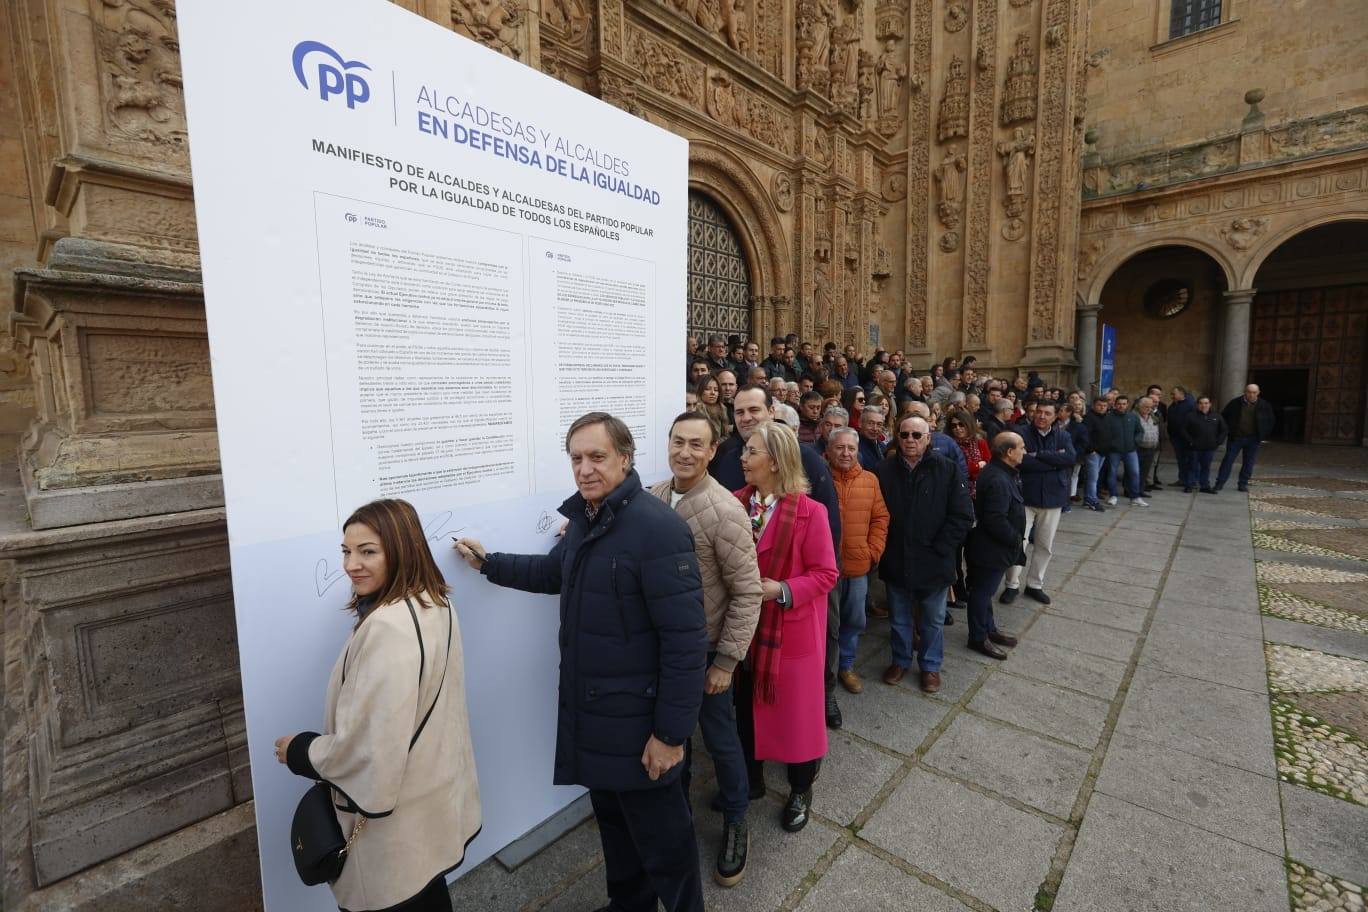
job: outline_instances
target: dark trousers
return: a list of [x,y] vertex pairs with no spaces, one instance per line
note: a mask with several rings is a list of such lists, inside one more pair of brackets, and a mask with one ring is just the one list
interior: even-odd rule
[[961,544],[956,550],[956,580],[953,587],[953,595],[950,602],[967,601],[967,595],[969,587],[966,569],[965,544]]
[[678,781],[656,788],[619,792],[591,789],[589,793],[600,832],[610,906],[616,912],[657,912],[657,899],[668,912],[703,912],[704,906],[693,821],[684,791]]
[[1154,448],[1142,448],[1138,449],[1140,466],[1140,486],[1142,495],[1152,485],[1152,480],[1158,475],[1153,466],[1157,461],[1159,450],[1157,446]]
[[[730,823],[744,819],[749,804],[746,762],[737,729],[736,713],[733,694],[736,685],[733,680],[733,685],[720,694],[704,694],[699,716],[699,728],[715,769],[725,821]],[[684,792],[688,796],[691,779],[692,739],[685,743],[685,756],[681,779]],[[713,663],[717,653],[709,652],[708,665]]]
[[1192,484],[1204,489],[1211,488],[1210,475],[1210,470],[1215,451],[1214,449],[1192,449],[1190,458],[1192,463],[1191,474]]
[[443,875],[439,875],[435,878],[417,895],[397,905],[391,907],[385,912],[452,912],[453,908],[448,886]]
[[1237,454],[1241,455],[1241,466],[1238,477],[1239,486],[1246,486],[1252,477],[1257,457],[1260,441],[1257,436],[1232,436],[1227,441],[1226,450],[1219,469],[1216,482],[1218,486],[1224,485],[1229,478]]
[[1174,450],[1179,485],[1186,487],[1194,486],[1195,482],[1192,472],[1191,450],[1186,443],[1175,438],[1170,438]]
[[989,634],[997,631],[993,614],[993,598],[1002,582],[1007,568],[991,569],[971,564],[968,573],[968,619],[969,629],[968,640],[971,645],[980,644],[986,640]]
[[827,612],[824,680],[826,689],[830,691],[835,685],[839,661],[840,603],[836,587],[827,594]]
[[[755,737],[753,703],[753,680],[746,668],[738,667],[734,679],[737,727],[746,761],[749,784],[757,789],[763,786],[763,761],[755,760]],[[792,792],[806,792],[811,789],[819,766],[819,758],[810,761],[786,764],[788,783]]]

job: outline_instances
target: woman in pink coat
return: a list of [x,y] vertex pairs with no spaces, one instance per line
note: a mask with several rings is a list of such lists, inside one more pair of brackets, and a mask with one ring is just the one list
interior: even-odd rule
[[759,424],[743,445],[741,463],[748,485],[735,493],[751,517],[763,590],[761,617],[746,660],[736,674],[737,725],[746,757],[752,798],[764,795],[763,760],[786,762],[791,794],[783,812],[782,827],[794,833],[808,822],[814,777],[827,748],[824,708],[824,667],[827,595],[837,582],[838,572],[825,507],[805,494],[809,490],[795,433],[780,422]]

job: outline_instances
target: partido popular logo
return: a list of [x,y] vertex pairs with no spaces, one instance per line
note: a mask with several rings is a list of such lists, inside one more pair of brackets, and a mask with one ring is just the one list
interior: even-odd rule
[[293,70],[299,83],[306,89],[311,89],[306,65],[315,66],[316,86],[320,99],[327,103],[334,97],[344,98],[350,110],[370,99],[370,87],[366,80],[357,70],[371,70],[369,66],[358,60],[346,60],[332,48],[318,41],[307,40],[295,45],[292,56]]

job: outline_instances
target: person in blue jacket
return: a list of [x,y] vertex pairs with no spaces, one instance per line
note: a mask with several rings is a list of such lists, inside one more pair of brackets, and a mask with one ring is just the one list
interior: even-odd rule
[[[1026,453],[1019,467],[1027,520],[1024,537],[1031,542],[1029,567],[1026,572],[1026,595],[1044,604],[1050,604],[1050,599],[1043,589],[1044,578],[1052,553],[1053,541],[1063,509],[1069,498],[1069,477],[1076,458],[1071,437],[1067,431],[1055,425],[1056,405],[1051,399],[1038,403],[1031,426],[1023,435]],[[1001,603],[1009,604],[1016,600],[1024,567],[1017,565],[1008,570],[1006,586],[1000,598]]]

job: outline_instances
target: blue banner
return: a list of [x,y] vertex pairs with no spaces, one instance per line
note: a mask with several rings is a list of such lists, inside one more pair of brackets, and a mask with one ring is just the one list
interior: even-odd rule
[[1103,323],[1102,330],[1102,342],[1100,354],[1100,363],[1098,387],[1098,394],[1104,394],[1112,388],[1115,363],[1116,331],[1114,327]]

